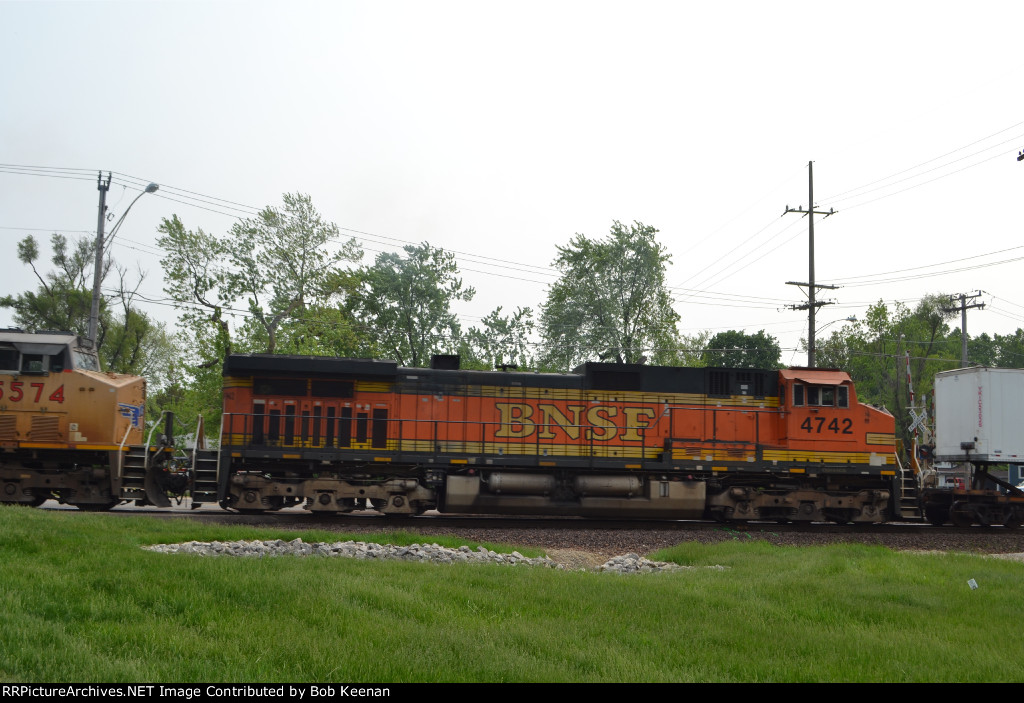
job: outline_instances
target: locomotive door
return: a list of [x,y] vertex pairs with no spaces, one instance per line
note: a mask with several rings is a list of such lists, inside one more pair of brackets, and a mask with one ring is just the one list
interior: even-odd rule
[[349,446],[355,449],[372,449],[387,450],[388,444],[390,417],[390,403],[384,402],[357,402],[348,407],[342,408],[342,423],[347,431]]

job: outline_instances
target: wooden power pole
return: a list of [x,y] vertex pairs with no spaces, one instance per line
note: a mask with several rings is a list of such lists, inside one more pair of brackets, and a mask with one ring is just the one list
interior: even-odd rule
[[809,219],[809,277],[807,282],[801,282],[787,281],[787,285],[806,287],[808,300],[806,304],[787,306],[793,310],[808,310],[808,360],[807,365],[810,369],[815,367],[815,316],[817,308],[832,303],[832,301],[816,301],[816,293],[817,289],[836,289],[837,286],[815,284],[814,224],[814,215],[818,214],[827,217],[835,214],[834,208],[827,211],[814,210],[813,185],[813,162],[809,161],[808,165],[809,173],[809,206],[806,211],[800,207],[794,209],[787,206],[783,214],[798,213],[807,215]]

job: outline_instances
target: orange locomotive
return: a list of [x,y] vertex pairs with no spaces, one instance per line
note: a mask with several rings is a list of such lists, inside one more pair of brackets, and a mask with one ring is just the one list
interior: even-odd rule
[[16,330],[0,331],[0,502],[38,505],[50,498],[88,510],[104,510],[130,498],[168,506],[167,492],[175,486],[183,492],[188,476],[172,476],[163,470],[169,447],[142,447],[144,426],[145,380],[136,376],[101,372],[95,351],[70,332],[26,333]]
[[217,493],[223,506],[245,511],[271,510],[302,503],[313,511],[345,512],[370,506],[390,514],[416,514],[432,508],[447,512],[602,516],[880,522],[896,515],[900,476],[894,449],[894,419],[888,412],[859,403],[849,375],[837,370],[687,368],[587,363],[570,375],[461,370],[455,356],[435,356],[430,369],[406,368],[385,361],[298,356],[232,355],[225,361],[224,410]]

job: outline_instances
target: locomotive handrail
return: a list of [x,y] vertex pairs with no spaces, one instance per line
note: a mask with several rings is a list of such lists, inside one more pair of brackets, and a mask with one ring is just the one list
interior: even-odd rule
[[[122,478],[122,472],[124,460],[123,461],[124,453],[124,448],[132,428],[130,423],[121,442],[117,454],[117,464],[115,477],[119,480]],[[148,462],[148,455],[147,460]]]
[[[385,420],[388,430],[383,444],[375,444],[372,439],[362,442],[337,429],[343,418],[311,418],[306,430],[289,434],[274,432],[272,427],[257,441],[256,429],[259,418],[267,420],[268,416],[246,413],[223,413],[220,436],[227,430],[229,443],[244,446],[264,446],[393,452],[393,460],[408,454],[426,453],[436,458],[447,454],[472,452],[487,455],[505,455],[508,445],[524,443],[537,455],[546,457],[566,455],[557,442],[542,441],[540,430],[548,425],[537,425],[536,431],[527,436],[510,434],[522,431],[524,423],[516,421],[511,422],[421,419],[392,417]],[[660,416],[652,425],[616,425],[620,443],[605,445],[591,431],[607,431],[608,426],[589,423],[558,424],[559,428],[572,436],[574,432],[579,441],[572,442],[579,452],[570,454],[591,463],[602,458],[612,458],[613,451],[631,448],[637,453],[633,457],[643,463],[657,458],[662,446],[659,439],[665,424]],[[415,427],[429,427],[425,437],[419,438]],[[316,423],[327,423],[327,432],[317,432]],[[635,439],[620,439],[626,433],[634,433]],[[506,436],[494,436],[500,428],[507,431]],[[417,441],[430,445],[414,449]],[[652,442],[659,442],[648,446],[649,435]],[[621,459],[627,455],[614,454]],[[218,472],[220,468],[220,458],[218,454]]]
[[[153,425],[148,436],[145,444],[146,452],[144,464],[144,468],[148,471],[151,455],[149,449],[152,445],[152,438],[156,428],[160,426],[164,417],[169,411],[166,410],[161,412],[160,418]],[[122,442],[122,447],[123,449],[124,442]],[[127,432],[125,438],[127,440]]]
[[[203,427],[203,419],[202,414],[198,416],[195,438],[192,455],[191,474],[194,478],[195,475],[200,444],[201,431]],[[205,445],[205,437],[203,437],[204,441],[203,442]]]
[[217,453],[216,466],[215,471],[219,488],[221,485],[221,459],[223,452],[224,441],[223,440],[223,434],[225,418],[226,413],[222,413],[221,418],[220,431],[218,436],[219,442]]

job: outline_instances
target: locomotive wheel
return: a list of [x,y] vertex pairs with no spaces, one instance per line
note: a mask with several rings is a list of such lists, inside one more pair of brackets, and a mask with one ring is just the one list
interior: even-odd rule
[[972,514],[961,509],[962,505],[959,503],[954,503],[949,512],[949,517],[954,526],[964,528],[971,527],[974,521]]
[[1021,526],[1021,515],[1018,511],[1011,509],[1008,510],[1008,514],[1004,519],[1003,525],[1008,529],[1015,530]]
[[942,506],[930,505],[925,508],[925,517],[928,522],[935,526],[940,526],[950,521],[950,509],[946,506]]
[[39,507],[48,500],[50,496],[46,494],[40,495],[35,493],[33,499],[27,504],[33,507]]

